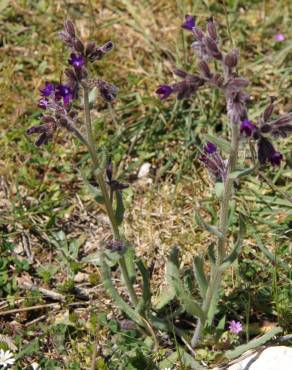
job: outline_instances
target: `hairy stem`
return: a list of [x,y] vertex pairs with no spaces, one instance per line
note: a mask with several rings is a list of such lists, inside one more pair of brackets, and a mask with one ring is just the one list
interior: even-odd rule
[[220,206],[220,214],[219,229],[223,235],[218,240],[218,265],[220,265],[225,257],[226,253],[226,245],[228,226],[229,206],[232,195],[232,191],[233,187],[234,179],[229,176],[235,169],[236,164],[238,155],[239,137],[239,125],[235,123],[232,123],[232,133],[231,150],[229,158],[226,179],[224,185],[224,192],[222,200]]
[[[209,313],[210,309],[214,303],[213,300],[216,299],[221,283],[222,274],[219,270],[219,267],[223,261],[226,255],[226,247],[228,227],[229,206],[232,196],[232,192],[234,180],[230,175],[235,169],[238,155],[239,139],[239,127],[237,123],[232,123],[232,132],[231,151],[229,156],[227,172],[226,178],[224,184],[224,191],[222,200],[220,204],[220,213],[219,228],[223,236],[218,238],[218,251],[217,266],[212,266],[211,269],[210,280],[205,299],[204,298],[202,309],[207,314],[209,325],[212,321],[214,317]],[[198,319],[197,326],[193,335],[191,343],[192,347],[194,348],[198,342],[206,322]]]
[[[84,97],[84,105],[85,121],[87,133],[89,150],[92,158],[94,172],[96,172],[98,165],[98,160],[97,156],[95,143],[94,138],[92,131],[91,117],[89,104],[89,100],[88,87],[83,83]],[[96,176],[100,189],[104,199],[106,209],[111,225],[115,240],[121,240],[119,229],[116,221],[114,212],[111,201],[103,175],[100,171]],[[128,290],[132,303],[136,306],[138,303],[138,299],[135,292],[129,276],[128,270],[126,265],[125,256],[120,257],[119,264],[124,282]]]

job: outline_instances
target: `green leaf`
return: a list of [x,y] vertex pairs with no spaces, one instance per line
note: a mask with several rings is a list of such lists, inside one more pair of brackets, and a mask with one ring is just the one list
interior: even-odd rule
[[220,138],[219,137],[207,134],[206,136],[207,140],[215,144],[224,152],[228,154],[230,154],[231,150],[231,146],[229,142],[227,140]]
[[162,292],[156,297],[154,297],[154,300],[153,305],[156,310],[160,310],[169,304],[175,297],[175,291],[172,285],[167,285],[167,286],[163,288]]
[[127,244],[126,252],[124,255],[126,265],[131,283],[134,284],[136,280],[135,260],[135,253],[134,248],[128,245]]
[[229,268],[233,262],[237,259],[241,251],[242,246],[244,238],[246,231],[246,220],[242,214],[239,214],[239,231],[237,240],[235,244],[234,248],[227,258],[223,261],[219,269],[222,272]]
[[242,177],[251,173],[254,171],[254,168],[246,168],[248,169],[239,170],[233,171],[235,172],[230,173],[229,178],[234,179]]
[[198,225],[205,229],[209,232],[219,237],[222,237],[223,235],[218,229],[217,227],[209,225],[202,219],[198,211],[196,211],[195,214],[195,219]]
[[104,287],[107,292],[111,298],[122,312],[123,312],[131,319],[139,325],[143,327],[144,327],[144,322],[141,316],[127,304],[119,294],[117,290],[113,284],[111,278],[110,270],[105,261],[105,257],[102,251],[100,255],[100,256],[102,276],[103,280]]
[[220,296],[220,287],[217,287],[214,291],[211,299],[207,315],[207,322],[208,326],[211,326],[215,315],[216,313],[218,303]]
[[116,202],[117,202],[115,214],[115,218],[118,225],[120,225],[123,221],[124,214],[125,210],[122,197],[122,192],[118,191],[114,194],[116,194]]
[[139,305],[138,312],[142,313],[149,309],[150,305],[151,298],[150,281],[150,275],[143,262],[140,258],[136,263],[139,270],[142,276],[143,285],[142,288],[142,298],[138,305]]
[[230,350],[225,353],[225,357],[230,360],[240,356],[243,353],[249,350],[260,346],[264,344],[274,337],[276,335],[282,332],[283,329],[280,327],[275,327],[267,333],[260,337],[256,338],[252,340],[246,344],[239,346],[233,350]]
[[201,296],[204,300],[207,290],[208,286],[208,282],[204,271],[204,263],[202,258],[198,256],[195,256],[193,260],[193,268],[195,277],[198,284]]
[[205,315],[199,304],[197,303],[191,295],[186,292],[181,280],[180,280],[178,267],[170,257],[170,259],[167,264],[167,280],[174,288],[178,299],[186,311],[186,312],[195,317],[199,317],[203,321],[205,321]]
[[18,360],[26,356],[29,356],[35,353],[39,352],[40,348],[39,341],[39,339],[35,339],[27,345],[19,352],[17,354],[15,357],[16,360]]

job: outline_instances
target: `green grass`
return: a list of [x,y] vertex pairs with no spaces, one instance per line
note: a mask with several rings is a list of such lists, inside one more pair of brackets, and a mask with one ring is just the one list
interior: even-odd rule
[[[66,16],[73,19],[85,38],[91,37],[101,44],[110,39],[115,43],[115,50],[93,68],[96,73],[120,88],[118,101],[114,105],[114,119],[106,105],[99,103],[93,117],[100,151],[110,152],[122,179],[131,182],[131,188],[126,195],[127,213],[125,229],[127,236],[148,261],[156,260],[154,288],[157,295],[163,276],[164,261],[172,245],[179,244],[184,251],[184,263],[187,267],[192,255],[206,250],[210,236],[194,223],[194,206],[200,202],[215,223],[218,210],[213,206],[215,197],[205,172],[196,161],[197,149],[209,134],[226,136],[228,132],[223,98],[216,93],[204,90],[190,103],[171,100],[161,104],[154,92],[158,84],[173,81],[171,70],[175,65],[195,72],[195,59],[189,48],[192,39],[179,28],[185,14],[195,14],[201,19],[213,14],[221,28],[220,33],[226,49],[230,46],[223,2],[213,1],[89,1],[1,1],[0,8],[0,123],[2,128],[0,138],[0,230],[1,258],[0,263],[1,311],[49,303],[49,299],[36,291],[22,290],[17,282],[27,278],[38,286],[63,293],[65,301],[55,312],[42,309],[0,316],[1,331],[15,340],[20,358],[15,369],[20,369],[37,360],[44,369],[69,369],[90,368],[93,342],[97,337],[99,369],[116,368],[119,358],[125,369],[134,369],[138,361],[156,364],[164,359],[169,348],[175,348],[175,343],[167,342],[154,357],[136,331],[124,336],[116,327],[120,314],[115,311],[101,288],[98,269],[85,263],[75,263],[96,250],[100,238],[109,232],[109,226],[82,184],[78,170],[87,167],[88,157],[84,148],[65,132],[59,132],[55,141],[40,149],[35,147],[31,138],[25,135],[26,130],[37,122],[41,112],[36,107],[39,87],[47,80],[59,80],[68,55],[57,35]],[[261,177],[241,182],[237,195],[239,202],[236,212],[241,211],[248,218],[248,233],[239,265],[233,269],[224,283],[224,293],[218,315],[240,319],[248,325],[246,336],[251,337],[265,330],[266,326],[279,324],[288,332],[290,323],[288,304],[291,298],[289,265],[291,261],[289,241],[291,237],[291,139],[284,139],[276,145],[284,152],[286,163],[280,170],[271,168],[265,173],[268,183]],[[241,52],[240,70],[250,81],[251,104],[249,117],[254,118],[264,109],[270,95],[277,96],[277,114],[291,111],[291,24],[288,1],[245,1],[225,0],[232,39]],[[85,288],[94,303],[81,305],[76,311],[69,305],[81,299],[76,292],[83,283],[73,282],[78,272],[87,273]],[[132,181],[141,164],[147,161],[152,164],[152,185]],[[218,357],[208,355],[213,344],[211,339],[201,348],[208,363],[218,363],[221,350],[218,346]],[[276,32],[284,33],[287,40],[279,44],[273,40]],[[105,320],[101,320],[103,312],[111,315]],[[118,352],[111,353],[115,343]],[[33,321],[44,316],[38,323]],[[236,234],[236,223],[232,231]]]

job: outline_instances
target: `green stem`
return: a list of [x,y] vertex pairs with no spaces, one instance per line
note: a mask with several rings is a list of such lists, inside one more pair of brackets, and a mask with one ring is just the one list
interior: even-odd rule
[[228,226],[229,204],[232,196],[232,192],[234,180],[230,175],[235,169],[236,164],[238,155],[239,139],[239,125],[236,123],[232,123],[232,133],[231,150],[229,158],[226,179],[224,185],[224,192],[222,201],[220,207],[220,215],[219,228],[223,236],[218,238],[218,265],[220,265],[224,259],[226,254],[226,245]]
[[[231,149],[228,162],[227,175],[224,184],[224,192],[220,207],[220,213],[219,228],[223,236],[218,238],[218,251],[217,266],[211,267],[210,281],[202,308],[208,317],[208,321],[210,324],[214,318],[208,315],[213,300],[216,296],[221,284],[222,273],[219,271],[219,267],[223,261],[226,255],[226,247],[228,227],[229,206],[232,196],[232,192],[234,179],[229,176],[235,169],[238,155],[239,139],[239,127],[237,123],[232,123],[232,134]],[[197,323],[197,326],[193,335],[191,343],[192,347],[194,348],[200,338],[203,329],[206,323],[199,319]]]
[[[83,83],[84,97],[84,103],[85,121],[87,132],[88,141],[89,149],[92,159],[93,163],[93,169],[95,173],[98,166],[98,160],[97,156],[95,143],[92,131],[91,117],[90,113],[89,100],[88,87]],[[110,198],[108,192],[105,180],[103,175],[100,171],[96,176],[101,191],[103,196],[107,213],[110,220],[111,225],[115,240],[120,240],[121,238],[118,226],[116,221],[114,212]],[[138,299],[131,282],[126,264],[125,256],[121,256],[119,260],[119,264],[124,282],[128,290],[132,303],[136,306],[138,303]]]

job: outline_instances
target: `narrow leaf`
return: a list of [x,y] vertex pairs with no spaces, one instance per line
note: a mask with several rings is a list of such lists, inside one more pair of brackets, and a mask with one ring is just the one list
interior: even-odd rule
[[119,191],[117,191],[116,194],[116,207],[115,216],[117,224],[120,225],[123,221],[124,214],[125,210],[122,197],[122,193]]
[[239,230],[238,237],[233,250],[232,251],[229,255],[223,262],[220,267],[220,271],[222,272],[226,270],[238,257],[241,251],[245,233],[246,233],[246,220],[242,214],[239,214]]
[[154,301],[153,303],[154,307],[156,310],[160,310],[162,309],[170,303],[175,297],[175,291],[172,285],[166,285],[168,286],[164,287],[160,294],[156,297],[154,297]]
[[139,270],[141,274],[143,283],[142,292],[142,298],[140,303],[139,301],[139,307],[138,312],[142,313],[149,309],[151,299],[150,280],[150,275],[143,262],[140,258],[136,263]]
[[246,344],[239,346],[233,350],[230,350],[225,353],[225,357],[230,360],[240,356],[243,353],[249,350],[260,346],[264,344],[274,337],[276,335],[282,332],[283,329],[280,327],[275,327],[263,336],[256,338],[252,340]]
[[188,313],[193,316],[198,317],[204,321],[205,319],[205,315],[199,304],[195,301],[193,297],[186,292],[182,283],[179,276],[179,271],[177,266],[169,259],[167,266],[167,280],[174,288],[178,299],[186,311]]
[[221,237],[224,235],[217,229],[219,228],[206,224],[205,222],[201,217],[198,211],[196,211],[195,215],[195,219],[198,225],[205,229],[211,233],[219,237]]
[[140,315],[127,304],[119,294],[117,290],[113,284],[111,278],[110,270],[106,263],[104,258],[104,254],[101,252],[100,256],[102,276],[104,287],[107,292],[111,298],[115,303],[119,309],[123,312],[131,319],[139,325],[143,327],[144,325],[143,319],[142,319]]
[[203,264],[203,260],[201,257],[197,256],[193,259],[193,268],[195,277],[198,284],[201,296],[204,300],[207,290],[208,286],[208,282],[205,274]]
[[126,265],[131,283],[134,284],[136,280],[135,261],[135,255],[134,248],[128,245],[126,251],[126,253],[124,254]]
[[230,173],[229,178],[234,179],[242,177],[247,175],[251,173],[256,169],[253,168],[246,168],[248,169],[239,170],[233,171],[235,172]]

